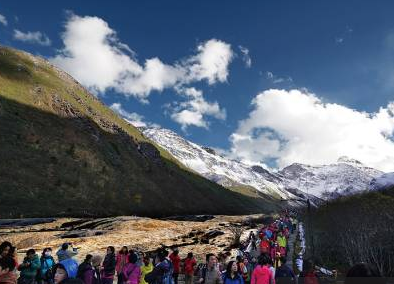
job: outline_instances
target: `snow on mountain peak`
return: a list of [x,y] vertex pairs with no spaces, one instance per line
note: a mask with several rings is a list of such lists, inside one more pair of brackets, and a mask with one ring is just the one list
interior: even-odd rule
[[312,196],[319,198],[331,198],[336,196],[350,194],[367,189],[370,181],[374,178],[381,176],[383,172],[364,166],[361,162],[344,156],[339,158],[337,163],[313,166],[297,163],[292,164],[277,172],[272,171],[257,165],[246,164],[236,160],[232,160],[217,154],[213,149],[198,145],[183,138],[171,130],[158,128],[140,128],[143,134],[164,148],[186,166],[205,177],[226,187],[234,187],[242,185],[253,187],[261,192],[280,199],[296,200],[300,198],[312,198]]

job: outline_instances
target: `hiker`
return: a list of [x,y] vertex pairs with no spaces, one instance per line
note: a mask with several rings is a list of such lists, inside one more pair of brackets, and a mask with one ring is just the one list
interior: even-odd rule
[[54,259],[52,256],[52,249],[50,248],[44,248],[44,249],[40,258],[40,280],[41,280],[46,284],[51,284],[53,283],[54,273],[53,268],[55,264],[56,264]]
[[141,276],[139,284],[148,284],[145,280],[145,276],[148,274],[153,271],[153,265],[150,257],[145,255],[143,259],[143,264],[140,269],[141,269]]
[[244,259],[244,264],[246,268],[247,272],[246,278],[244,280],[245,284],[250,284],[251,276],[251,274],[253,270],[251,266],[250,261],[249,262],[250,257],[248,254]]
[[180,271],[180,265],[181,259],[179,256],[179,252],[178,248],[175,248],[169,257],[170,261],[171,260],[173,267],[173,274],[174,284],[178,284],[178,278]]
[[203,284],[223,284],[223,282],[220,273],[217,268],[217,259],[215,255],[211,253],[210,253],[206,255],[206,267],[205,267],[200,270],[198,283]]
[[314,269],[314,265],[313,261],[309,259],[310,260],[305,260],[303,264],[303,271],[300,273],[298,281],[298,284],[319,284],[320,282],[318,278]]
[[268,236],[264,236],[262,241],[260,243],[260,250],[261,254],[268,254],[270,250],[270,243],[267,237]]
[[[58,250],[56,254],[58,258],[58,262],[71,258],[76,255],[78,254],[77,248],[73,248],[72,245],[72,243],[64,243],[59,250]],[[72,248],[72,250],[69,250],[70,245]]]
[[286,264],[287,260],[286,258],[282,256],[280,260],[281,262],[281,266],[276,269],[275,277],[276,283],[277,284],[295,284],[296,282],[296,277],[294,273],[290,267]]
[[261,255],[258,260],[258,264],[252,274],[251,284],[275,284],[275,281],[272,273],[268,266],[269,261],[269,257],[266,255]]
[[242,276],[243,280],[243,282],[245,282],[247,278],[247,273],[248,273],[246,265],[244,263],[244,258],[237,256],[236,261],[237,266],[238,270],[238,274],[240,274]]
[[141,270],[137,263],[138,259],[138,256],[134,253],[129,255],[129,262],[125,265],[123,269],[122,274],[123,283],[132,284],[140,284]]
[[244,282],[243,278],[238,272],[238,266],[236,262],[234,261],[230,261],[227,266],[226,272],[222,275],[223,283],[224,284],[244,284]]
[[152,272],[148,273],[145,277],[145,281],[149,283],[150,284],[171,284],[172,276],[172,262],[167,259],[168,253],[168,252],[164,250],[161,250],[157,253],[155,262],[156,264],[153,269]]
[[0,244],[0,258],[9,256],[10,257],[13,259],[14,259],[15,267],[14,269],[18,267],[18,262],[17,258],[16,249],[10,242],[6,241],[5,241]]
[[21,273],[20,272],[20,277],[18,280],[18,284],[32,284],[36,282],[36,278],[38,271],[40,267],[40,260],[34,249],[30,249],[26,252],[26,256],[24,259],[23,263],[19,265],[18,269]]
[[116,263],[115,250],[116,249],[112,246],[108,246],[107,249],[106,255],[103,262],[103,268],[101,272],[101,276],[102,284],[112,284],[114,279]]
[[16,273],[14,273],[15,266],[15,262],[13,258],[9,255],[5,255],[0,258],[0,284],[17,284],[17,278]]
[[85,284],[92,284],[92,280],[94,272],[94,270],[92,266],[92,260],[93,256],[91,254],[87,254],[84,260],[78,267],[77,274],[77,278],[82,280]]
[[279,250],[282,256],[285,256],[286,254],[287,239],[286,238],[283,234],[281,230],[278,234],[277,238],[277,242],[279,247]]
[[366,263],[359,263],[350,268],[350,269],[347,274],[345,280],[345,284],[367,284],[371,283],[376,284],[383,284],[385,283],[385,279],[381,276],[377,269]]
[[72,279],[76,278],[78,270],[78,264],[74,259],[70,258],[63,260],[57,264],[55,266],[54,284],[58,284],[60,283],[63,284],[65,283],[67,279]]
[[127,246],[123,246],[121,250],[118,253],[116,257],[116,265],[115,270],[117,274],[118,279],[117,282],[118,284],[122,284],[122,274],[121,274],[125,265],[128,263],[129,254]]
[[10,255],[11,247],[12,249],[12,245],[10,242],[6,241],[5,241],[0,244],[0,258],[5,257]]
[[194,274],[195,268],[197,263],[193,256],[193,253],[189,252],[186,259],[184,261],[184,268],[185,280],[185,284],[193,284],[194,282]]

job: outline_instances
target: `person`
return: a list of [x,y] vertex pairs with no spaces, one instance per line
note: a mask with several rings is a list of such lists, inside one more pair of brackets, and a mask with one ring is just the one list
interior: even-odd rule
[[132,284],[140,284],[141,270],[137,263],[138,259],[138,256],[134,253],[129,255],[128,263],[125,265],[122,271],[122,275],[123,283]]
[[227,264],[227,268],[226,271],[222,276],[223,284],[244,284],[244,280],[242,276],[238,273],[238,266],[236,262],[235,261],[231,261]]
[[12,245],[10,242],[6,241],[5,241],[0,244],[0,258],[5,257],[10,255],[11,247],[12,249]]
[[286,255],[286,251],[287,241],[286,237],[283,234],[281,230],[278,234],[277,239],[277,241],[281,255],[284,256]]
[[9,256],[14,259],[15,264],[15,268],[19,267],[18,266],[18,263],[16,251],[16,247],[12,246],[12,245],[9,241],[5,241],[0,244],[0,258]]
[[379,273],[376,268],[369,264],[365,263],[358,263],[352,267],[348,272],[345,279],[345,284],[367,284],[372,283],[377,284],[381,284],[385,283],[385,279]]
[[155,265],[152,271],[145,276],[144,280],[150,284],[167,284],[169,278],[172,279],[172,263],[168,259],[167,260],[168,252],[164,250],[161,250],[157,252],[157,253],[155,261]]
[[35,283],[38,271],[40,267],[40,262],[39,258],[34,249],[29,249],[26,253],[26,257],[24,258],[23,263],[19,265],[18,269],[20,272],[20,278],[18,279],[18,283],[21,284],[30,284]]
[[189,252],[185,260],[184,261],[184,268],[185,280],[185,284],[193,284],[194,282],[194,273],[197,263],[194,257],[192,252]]
[[223,280],[222,279],[219,271],[217,268],[217,259],[215,255],[211,253],[210,253],[206,255],[206,267],[202,268],[199,273],[199,278],[198,283],[203,284],[223,284]]
[[46,284],[52,284],[54,275],[53,270],[54,265],[56,264],[54,259],[52,256],[52,249],[50,248],[44,248],[44,249],[40,258],[40,279]]
[[143,259],[143,264],[140,269],[141,269],[141,273],[140,284],[148,284],[145,280],[145,276],[151,272],[153,271],[153,265],[150,257],[146,255],[145,255]]
[[112,246],[108,246],[107,249],[106,255],[104,260],[103,263],[102,275],[101,276],[102,284],[112,284],[114,279],[116,263],[115,248]]
[[82,280],[85,284],[91,284],[92,282],[91,278],[92,279],[94,274],[94,270],[92,266],[92,260],[93,256],[91,254],[87,254],[84,260],[78,267],[77,274],[77,278]]
[[266,255],[261,255],[258,260],[258,264],[252,274],[251,284],[275,284],[275,281],[272,273],[268,266],[269,261],[269,257]]
[[17,278],[16,273],[14,273],[15,266],[15,262],[13,258],[9,255],[5,255],[0,258],[0,284],[16,284],[17,282]]
[[281,266],[276,269],[275,278],[277,284],[295,284],[296,282],[296,277],[292,269],[286,264],[287,260],[286,258],[282,256],[280,260],[281,262]]
[[178,248],[174,248],[173,252],[170,254],[169,259],[171,260],[173,267],[173,274],[174,284],[178,284],[178,278],[180,271],[180,265],[181,259],[179,256],[179,250]]
[[248,273],[246,265],[244,263],[244,258],[237,256],[236,258],[236,262],[238,269],[238,274],[240,274],[245,282],[247,278],[247,273]]
[[100,269],[101,267],[102,257],[99,255],[95,255],[92,257],[92,261],[93,273],[92,282],[90,283],[97,284],[101,284],[102,282]]
[[64,284],[68,279],[72,279],[76,278],[78,270],[78,263],[74,260],[75,259],[69,258],[62,261],[55,265],[54,272],[55,270],[54,281],[55,284],[60,284],[58,283]]
[[318,278],[314,269],[314,264],[312,260],[310,259],[306,260],[305,259],[303,266],[303,271],[300,273],[298,281],[298,284],[319,284],[320,282]]
[[69,246],[73,247],[71,243],[63,243],[61,247],[57,252],[56,254],[58,258],[58,262],[60,262],[67,259],[72,258],[72,257],[77,255],[78,253],[77,248],[72,248],[72,250],[69,250]]
[[117,274],[118,278],[118,284],[122,284],[122,272],[124,267],[128,262],[129,255],[127,246],[123,246],[121,250],[118,253],[116,257],[116,265],[115,270]]
[[246,284],[250,284],[252,270],[250,260],[249,262],[250,256],[248,255],[247,254],[243,261],[247,271],[246,279],[245,277],[244,282]]
[[270,250],[270,243],[267,237],[268,236],[264,236],[262,241],[260,243],[260,250],[261,254],[268,254]]

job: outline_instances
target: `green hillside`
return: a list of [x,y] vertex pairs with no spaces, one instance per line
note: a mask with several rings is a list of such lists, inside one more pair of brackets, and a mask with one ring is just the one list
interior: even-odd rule
[[273,201],[228,190],[189,171],[167,152],[143,137],[139,131],[119,117],[68,75],[54,67],[44,60],[23,52],[0,46],[0,217],[80,215],[89,215],[96,216],[130,214],[157,216],[180,214],[241,214],[271,211],[277,209]]

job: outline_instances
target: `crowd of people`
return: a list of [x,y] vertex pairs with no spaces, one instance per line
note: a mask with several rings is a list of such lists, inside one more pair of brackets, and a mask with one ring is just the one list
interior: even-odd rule
[[[173,249],[171,253],[164,247],[151,254],[135,251],[125,246],[118,251],[112,246],[107,247],[105,256],[87,254],[82,263],[78,263],[75,257],[78,253],[78,249],[73,247],[71,243],[65,243],[57,250],[55,259],[51,248],[44,248],[40,257],[33,248],[28,250],[22,263],[18,263],[15,247],[9,242],[3,242],[0,246],[0,284],[113,284],[115,280],[119,284],[178,284],[180,274],[185,284],[317,284],[321,283],[318,272],[325,269],[315,266],[311,260],[302,260],[305,249],[305,241],[302,223],[298,224],[297,230],[297,221],[286,212],[277,220],[254,231],[250,232],[248,238],[242,243],[234,259],[229,251],[218,256],[209,252],[205,258],[205,262],[198,264],[192,252],[187,253],[186,257],[182,259],[177,248]],[[292,268],[293,258],[288,263],[289,249],[289,237],[297,231],[301,244],[302,251],[296,256],[295,266],[296,272]],[[367,264],[361,264],[349,272],[351,277],[363,276],[362,273],[374,276],[373,271]],[[351,283],[352,278],[345,283]]]

